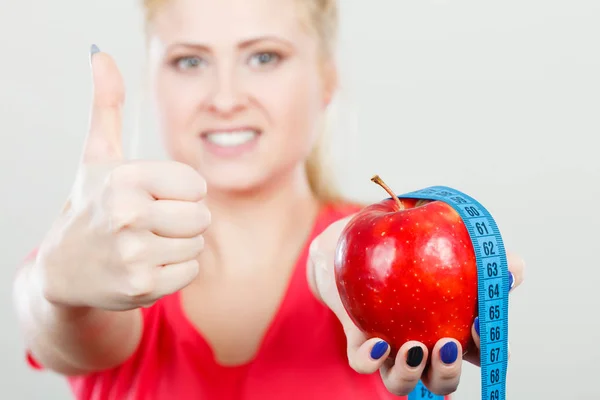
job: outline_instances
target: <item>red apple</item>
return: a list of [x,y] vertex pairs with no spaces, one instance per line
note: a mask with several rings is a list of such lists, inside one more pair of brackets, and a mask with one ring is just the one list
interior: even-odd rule
[[390,344],[391,356],[395,356],[400,346],[410,340],[416,340],[426,345],[431,353],[434,346],[439,339],[446,337],[457,339],[465,352],[471,342],[471,327],[478,312],[476,259],[469,234],[459,214],[449,205],[440,201],[427,201],[412,199],[399,199],[379,177],[375,176],[372,180],[383,187],[392,197],[366,207],[353,217],[342,232],[335,254],[335,278],[343,305],[356,326],[370,337],[380,337]]

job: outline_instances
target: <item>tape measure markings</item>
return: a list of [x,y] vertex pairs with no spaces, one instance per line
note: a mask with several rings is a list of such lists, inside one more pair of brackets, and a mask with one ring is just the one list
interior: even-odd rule
[[[469,233],[476,257],[477,265],[478,295],[478,309],[480,333],[481,392],[482,400],[506,400],[506,380],[508,345],[508,293],[510,288],[508,267],[504,245],[497,225],[490,213],[476,200],[458,190],[443,186],[434,186],[399,196],[398,198],[411,198],[442,201],[453,207],[460,215]],[[420,382],[408,396],[408,400],[444,400],[443,396],[434,395]]]

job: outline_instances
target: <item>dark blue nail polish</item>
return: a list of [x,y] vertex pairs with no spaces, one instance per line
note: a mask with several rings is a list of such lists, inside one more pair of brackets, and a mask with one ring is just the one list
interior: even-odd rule
[[452,364],[457,360],[458,356],[458,347],[456,343],[452,341],[445,343],[440,350],[440,357],[443,363],[448,364]]
[[476,317],[474,321],[474,327],[476,332],[478,336],[480,336],[480,332],[479,317]]
[[378,341],[373,347],[371,351],[371,357],[375,360],[377,360],[381,358],[386,352],[389,346],[387,342],[383,341]]
[[92,44],[90,48],[90,55],[92,56],[97,53],[101,51],[100,50],[98,46],[94,44]]
[[509,273],[509,291],[513,288],[514,282],[514,277],[512,273]]

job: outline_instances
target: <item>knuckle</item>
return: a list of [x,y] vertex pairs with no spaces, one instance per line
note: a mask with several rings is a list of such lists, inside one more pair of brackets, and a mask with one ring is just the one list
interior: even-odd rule
[[366,372],[362,365],[353,357],[349,356],[348,361],[349,361],[349,365],[352,369],[358,373],[362,374],[366,373]]
[[119,192],[126,190],[130,190],[138,186],[143,182],[143,178],[145,171],[144,165],[139,162],[130,162],[118,165],[111,170],[106,176],[105,181],[105,187],[114,191]]
[[407,387],[402,385],[398,383],[385,383],[385,386],[388,391],[392,394],[396,396],[406,396],[413,390],[407,389]]
[[384,380],[384,384],[387,390],[391,393],[397,396],[405,396],[409,394],[414,388],[418,382],[418,378],[409,377],[401,376],[400,377],[396,376],[395,380],[390,377]]
[[116,243],[121,262],[125,265],[126,268],[132,268],[130,267],[141,261],[146,253],[144,242],[132,233],[120,233],[117,238]]
[[455,392],[458,388],[458,384],[453,384],[451,385],[444,385],[436,387],[435,388],[430,390],[433,394],[440,396],[446,396],[451,394]]
[[430,390],[433,393],[437,395],[444,396],[454,393],[458,388],[460,380],[460,375],[455,373],[451,376],[447,375],[446,376],[440,375],[432,382]]
[[356,372],[360,374],[370,374],[374,372],[373,367],[369,368],[369,367],[365,362],[361,361],[359,356],[357,355],[359,354],[351,354],[349,349],[348,354],[348,358],[349,366]]
[[130,226],[134,225],[139,218],[139,212],[132,210],[126,210],[123,206],[119,205],[115,205],[108,213],[107,217],[108,221],[108,225],[111,232],[116,233]]
[[128,193],[119,187],[112,187],[105,191],[102,200],[103,208],[107,221],[106,221],[111,232],[115,233],[120,231],[139,222],[143,215],[144,207],[132,204],[132,202],[128,200]]
[[154,292],[156,287],[156,283],[152,275],[147,272],[131,273],[127,276],[126,295],[132,302],[143,304],[148,304],[154,300],[149,298]]
[[445,369],[437,373],[437,380],[441,383],[445,385],[448,384],[454,384],[454,383],[460,376],[460,371],[457,369],[454,368],[450,369]]
[[105,181],[105,186],[112,188],[127,186],[130,181],[131,170],[132,168],[131,164],[123,164],[117,166],[110,171],[107,175]]

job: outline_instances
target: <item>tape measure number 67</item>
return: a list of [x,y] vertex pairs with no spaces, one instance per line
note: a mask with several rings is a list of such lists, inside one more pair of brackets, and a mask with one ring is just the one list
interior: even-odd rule
[[[402,198],[410,198],[442,201],[453,207],[460,215],[469,233],[477,260],[478,292],[478,307],[480,339],[481,385],[481,400],[506,400],[506,377],[508,357],[508,308],[509,274],[505,248],[498,228],[490,213],[475,199],[455,189],[443,186],[433,186],[397,197]],[[443,396],[434,395],[420,381],[416,388],[408,396],[409,400],[442,400]]]

